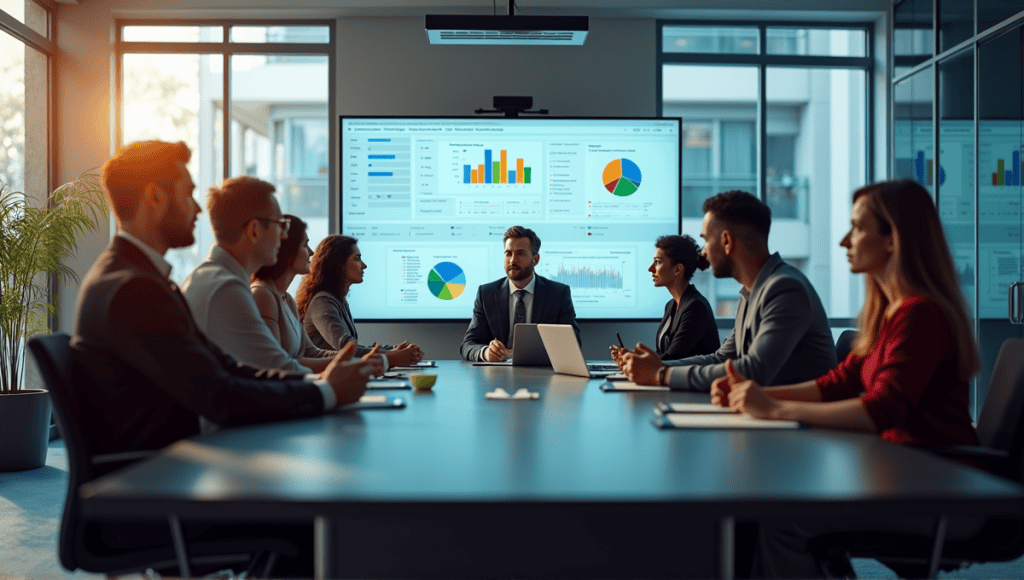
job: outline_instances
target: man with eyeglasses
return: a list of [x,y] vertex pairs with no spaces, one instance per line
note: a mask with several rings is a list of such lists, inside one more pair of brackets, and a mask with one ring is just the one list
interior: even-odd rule
[[302,364],[281,347],[264,322],[250,290],[250,276],[262,267],[275,264],[281,241],[287,238],[289,220],[284,218],[274,193],[276,188],[268,182],[249,176],[240,176],[227,179],[219,185],[210,188],[207,198],[207,207],[216,242],[205,261],[194,270],[182,285],[182,290],[199,327],[213,342],[238,361],[251,366],[309,373],[311,369]]

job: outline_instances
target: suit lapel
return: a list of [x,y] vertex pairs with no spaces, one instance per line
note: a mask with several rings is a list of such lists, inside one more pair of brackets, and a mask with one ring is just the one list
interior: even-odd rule
[[508,296],[509,298],[509,284],[507,276],[498,287],[498,292],[491,297],[495,301],[492,305],[492,311],[498,312],[498,327],[499,333],[496,333],[496,338],[506,343],[510,337]]
[[546,280],[535,273],[536,279],[532,304],[532,310],[530,320],[531,323],[536,323],[540,320],[550,320],[550,318],[546,318],[543,310],[547,303],[547,295],[549,288]]

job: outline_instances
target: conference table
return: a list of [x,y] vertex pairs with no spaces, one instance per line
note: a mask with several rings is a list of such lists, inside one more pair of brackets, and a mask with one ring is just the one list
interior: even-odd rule
[[[549,368],[475,367],[465,361],[438,361],[438,381],[431,392],[386,391],[405,400],[406,408],[338,411],[315,418],[227,429],[173,444],[152,458],[93,481],[80,489],[86,516],[232,522],[313,522],[317,578],[626,578],[733,577],[733,536],[738,522],[810,516],[840,520],[848,514],[925,517],[1024,513],[1024,487],[916,449],[891,444],[872,435],[806,428],[785,430],[659,429],[652,424],[656,402],[708,402],[707,394],[667,392],[609,393],[600,388],[602,380],[554,374]],[[488,400],[484,394],[500,387],[511,394],[522,387],[540,394],[536,400]]]

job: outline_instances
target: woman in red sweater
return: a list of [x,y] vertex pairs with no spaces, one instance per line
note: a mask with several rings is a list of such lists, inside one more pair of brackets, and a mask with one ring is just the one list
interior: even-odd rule
[[[894,443],[925,447],[978,443],[968,409],[969,381],[979,368],[979,356],[947,242],[929,192],[911,179],[870,184],[854,192],[850,230],[839,245],[845,248],[852,272],[865,274],[866,296],[859,318],[858,338],[850,355],[828,374],[806,383],[765,388],[739,375],[727,363],[728,375],[712,384],[712,402],[758,418],[796,420],[813,426],[874,433]],[[823,574],[806,550],[806,539],[838,528],[846,530],[930,530],[935,522],[925,519],[893,522],[847,521],[838,526],[835,522],[798,521],[783,526],[763,527],[755,574],[772,577],[814,577]],[[951,521],[950,537],[971,534],[981,523]]]

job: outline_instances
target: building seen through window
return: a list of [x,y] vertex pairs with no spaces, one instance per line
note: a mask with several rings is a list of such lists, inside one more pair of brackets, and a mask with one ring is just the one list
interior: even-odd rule
[[[286,26],[268,25],[231,26],[226,33],[223,26],[148,26],[125,24],[118,56],[122,59],[122,144],[142,139],[184,140],[194,152],[189,168],[196,183],[195,199],[204,207],[207,190],[227,177],[248,174],[275,184],[282,212],[296,215],[309,223],[309,236],[313,247],[329,233],[330,127],[328,120],[328,74],[330,63],[330,27],[323,25]],[[172,278],[180,282],[204,259],[215,240],[205,212],[197,221],[195,245],[167,253],[173,267]],[[129,40],[167,43],[167,49],[159,54],[131,51]],[[197,42],[222,42],[223,37],[230,39],[224,52],[197,54]],[[225,104],[224,53],[228,53],[230,100]],[[284,44],[300,52],[275,53],[275,48]],[[266,49],[253,50],[253,45],[266,45]],[[225,136],[225,107],[229,121]]]
[[[809,276],[831,318],[855,318],[862,301],[862,281],[850,275],[844,251],[838,244],[848,229],[851,192],[868,181],[866,68],[829,66],[828,57],[867,56],[866,29],[809,29],[785,26],[764,28],[766,54],[822,56],[820,66],[768,66],[758,53],[760,29],[756,26],[723,28],[665,24],[662,29],[662,116],[683,118],[682,200],[684,233],[696,237],[700,234],[703,200],[726,190],[741,189],[762,197],[774,213],[770,247]],[[732,279],[715,279],[710,272],[698,272],[693,280],[721,318],[734,318],[740,285]],[[713,49],[726,54],[750,54],[750,64],[714,63]],[[759,102],[763,82],[766,103]]]

